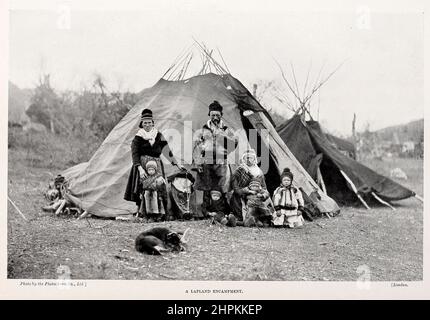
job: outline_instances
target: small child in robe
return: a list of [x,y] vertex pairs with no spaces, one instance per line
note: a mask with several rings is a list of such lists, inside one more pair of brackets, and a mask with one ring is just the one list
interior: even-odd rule
[[275,212],[273,215],[273,222],[274,226],[283,226],[291,228],[302,227],[304,220],[301,213],[304,206],[304,202],[302,194],[300,190],[292,186],[293,178],[293,174],[289,168],[285,168],[281,175],[281,185],[274,191],[273,198],[273,203],[275,208]]
[[161,193],[165,191],[166,187],[166,183],[164,179],[157,169],[157,161],[150,160],[146,163],[145,168],[147,173],[147,177],[142,179],[142,187],[143,189],[142,196],[141,213],[149,219],[160,220],[165,214],[165,210]]

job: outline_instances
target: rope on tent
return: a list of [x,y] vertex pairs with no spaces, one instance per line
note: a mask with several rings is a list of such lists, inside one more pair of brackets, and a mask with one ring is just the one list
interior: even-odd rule
[[369,210],[370,210],[370,208],[361,196],[361,195],[358,194],[358,191],[351,179],[348,177],[344,171],[340,170],[341,173],[349,184],[353,190],[354,192],[365,207]]
[[387,202],[383,200],[379,197],[373,192],[371,192],[372,196],[381,203],[389,207],[394,211],[396,211],[396,209],[391,205]]
[[9,201],[15,209],[22,217],[25,221],[29,221],[28,220],[25,216],[17,206],[10,198],[8,195],[8,199]]

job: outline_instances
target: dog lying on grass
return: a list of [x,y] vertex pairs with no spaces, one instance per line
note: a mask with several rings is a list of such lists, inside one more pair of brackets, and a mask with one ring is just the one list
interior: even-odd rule
[[154,227],[139,234],[135,241],[135,247],[138,252],[154,255],[160,255],[164,252],[172,252],[174,251],[179,252],[185,250],[184,246],[185,242],[184,237],[188,229],[184,232],[174,232],[167,228],[163,227]]

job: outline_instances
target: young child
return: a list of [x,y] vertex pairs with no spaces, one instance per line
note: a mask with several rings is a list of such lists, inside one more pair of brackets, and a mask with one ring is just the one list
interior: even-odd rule
[[298,227],[302,227],[304,220],[301,213],[304,206],[303,196],[300,190],[292,186],[293,178],[293,174],[289,168],[285,168],[281,175],[281,185],[274,191],[273,198],[274,207],[276,212],[273,215],[273,222],[274,226],[284,226],[292,228]]
[[226,198],[222,196],[221,191],[217,190],[210,190],[210,200],[208,205],[206,208],[208,216],[211,216],[214,222],[218,222],[231,227],[235,227],[237,222],[236,217],[229,212],[231,211]]
[[248,188],[251,192],[246,196],[247,200],[246,203],[248,210],[247,217],[244,222],[245,226],[251,226],[255,220],[255,224],[259,227],[269,227],[272,219],[270,207],[272,205],[267,203],[270,197],[270,195],[268,191],[262,188],[261,182],[257,179],[252,179],[249,184]]
[[161,174],[157,170],[157,162],[153,160],[149,160],[145,166],[147,177],[142,180],[142,186],[143,190],[142,195],[141,214],[145,216],[150,219],[159,220],[165,215],[165,211],[162,194],[166,189],[166,183],[164,179]]

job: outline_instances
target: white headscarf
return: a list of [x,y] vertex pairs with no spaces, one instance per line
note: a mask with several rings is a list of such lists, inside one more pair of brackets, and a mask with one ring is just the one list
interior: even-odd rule
[[[254,177],[255,177],[259,176],[263,174],[262,170],[258,167],[257,162],[257,157],[256,152],[252,149],[248,149],[250,150],[245,151],[242,156],[241,159],[241,166],[246,170]],[[249,165],[248,166],[247,162],[245,158],[250,154],[251,154],[254,156],[255,160],[253,164]]]

